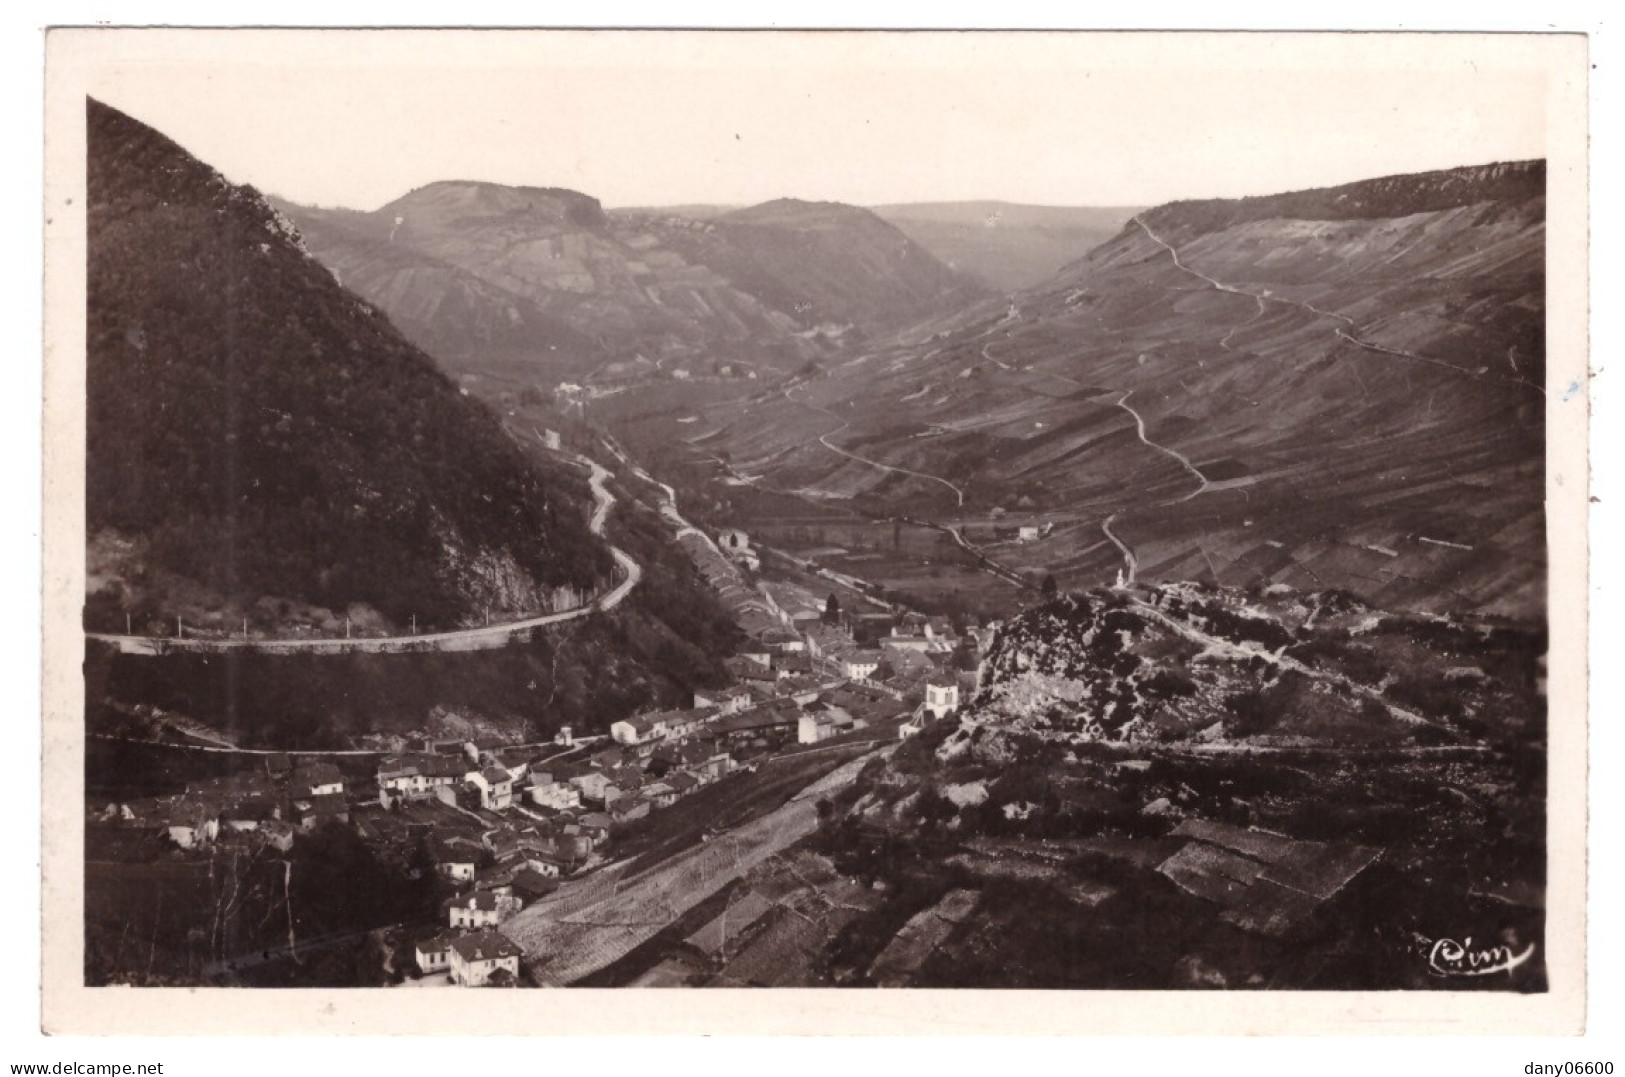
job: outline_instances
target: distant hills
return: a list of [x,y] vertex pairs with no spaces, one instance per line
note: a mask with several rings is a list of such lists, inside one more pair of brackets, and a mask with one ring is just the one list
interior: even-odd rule
[[888,514],[903,510],[965,522],[972,542],[991,538],[991,513],[1051,526],[1040,541],[992,551],[1024,571],[1055,572],[1064,588],[1112,582],[1118,572],[1144,579],[1348,589],[1387,609],[1485,609],[1514,616],[1537,615],[1544,601],[1544,163],[1532,161],[1455,169],[1262,198],[1167,204],[1138,215],[1051,278],[1010,298],[919,326],[871,354],[837,366],[785,399],[711,415],[685,435],[767,484]]
[[[575,477],[547,478],[525,460],[488,410],[465,396],[373,306],[347,291],[305,249],[295,228],[252,188],[235,186],[163,135],[104,104],[88,101],[87,523],[92,543],[90,620],[122,631],[125,620],[190,614],[194,628],[274,617],[306,604],[423,628],[471,621],[486,604],[512,610],[543,608],[554,588],[591,588],[611,572],[606,552],[587,531],[585,492]],[[441,280],[462,282],[468,304],[482,299],[478,284],[442,270]]]
[[801,326],[851,326],[871,336],[959,308],[986,297],[987,289],[947,267],[898,229],[868,210],[840,203],[780,199],[716,216],[700,228],[669,224],[663,217],[642,219],[667,245],[691,261],[710,266],[735,285],[794,318]]
[[[869,206],[869,210],[945,265],[995,291],[1009,292],[1039,284],[1111,236],[1141,207],[1043,206],[988,200],[905,203]],[[659,207],[629,207],[610,211],[614,216],[673,217],[710,221],[752,214],[763,209],[717,204],[690,204]]]
[[1085,207],[1029,205],[995,201],[887,204],[873,207],[874,212],[951,267],[972,276],[1001,291],[1015,291],[1037,285],[1115,234],[1140,207]]
[[387,311],[409,337],[456,370],[564,380],[610,376],[638,362],[709,365],[724,359],[788,370],[847,341],[954,311],[986,293],[982,285],[945,267],[901,233],[864,209],[782,202],[702,218],[664,211],[605,213],[597,200],[578,192],[461,181],[428,184],[371,213],[278,204],[306,236],[312,251],[346,283]]

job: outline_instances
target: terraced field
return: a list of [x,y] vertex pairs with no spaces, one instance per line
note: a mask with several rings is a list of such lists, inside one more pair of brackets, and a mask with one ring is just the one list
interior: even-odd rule
[[1038,516],[1054,528],[1021,552],[1072,588],[1112,582],[1119,570],[1131,578],[1346,588],[1386,607],[1537,615],[1544,598],[1543,462],[1544,210],[1536,165],[1519,165],[1530,181],[1505,186],[1488,170],[1460,170],[1449,205],[1427,195],[1428,177],[1400,177],[1422,193],[1349,216],[1335,196],[1283,202],[1281,218],[1254,219],[1247,204],[1171,205],[1147,213],[1045,285],[873,347],[776,396],[764,393],[751,407],[706,408],[680,438],[762,486],[869,513],[907,513],[940,522]]

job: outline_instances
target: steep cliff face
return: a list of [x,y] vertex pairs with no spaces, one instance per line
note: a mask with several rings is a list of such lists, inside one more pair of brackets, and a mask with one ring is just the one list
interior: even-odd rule
[[1148,223],[1181,243],[1201,235],[1263,220],[1368,221],[1399,218],[1422,213],[1437,213],[1490,202],[1516,207],[1545,197],[1546,163],[1543,159],[1496,163],[1413,174],[1382,177],[1334,187],[1236,199],[1178,201],[1154,208],[1144,215]]
[[1544,164],[1527,162],[1376,180],[1329,190],[1234,201],[1172,204],[1135,216],[1120,232],[1041,286],[930,324],[750,414],[717,413],[706,446],[779,486],[973,522],[996,510],[1033,516],[1052,530],[1020,551],[1021,567],[1040,566],[1076,586],[1127,578],[1349,588],[1388,608],[1483,610],[1538,617],[1544,602]]
[[88,525],[106,559],[92,566],[94,627],[123,629],[125,612],[156,616],[185,612],[216,620],[273,614],[277,603],[375,611],[398,625],[415,615],[420,627],[461,623],[490,602],[519,609],[543,607],[554,587],[590,588],[610,573],[609,558],[586,529],[587,499],[574,477],[544,477],[510,442],[489,412],[465,396],[374,307],[347,291],[309,254],[295,228],[252,188],[235,186],[167,138],[110,107],[88,102]]

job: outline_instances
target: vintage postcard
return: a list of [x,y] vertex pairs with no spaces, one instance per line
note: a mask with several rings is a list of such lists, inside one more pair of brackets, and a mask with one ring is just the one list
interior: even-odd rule
[[[90,1033],[384,1032],[1580,1032],[1585,1000],[1587,313],[1586,39],[1581,35],[917,32],[89,30],[47,35],[45,1028]],[[671,987],[629,1027],[619,990]]]

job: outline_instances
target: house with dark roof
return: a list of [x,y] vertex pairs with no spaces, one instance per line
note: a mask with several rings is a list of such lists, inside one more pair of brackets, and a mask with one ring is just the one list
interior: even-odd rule
[[435,862],[438,873],[444,877],[459,882],[472,880],[475,876],[479,855],[479,846],[461,841],[446,841],[435,844],[430,850],[431,856]]
[[184,850],[214,841],[218,836],[220,807],[218,802],[199,795],[169,798],[155,805],[150,817],[164,828],[169,838]]
[[514,782],[522,781],[529,771],[532,754],[528,749],[510,748],[492,754],[492,760],[493,764],[501,767],[507,771]]
[[280,819],[280,810],[276,800],[270,797],[257,796],[238,799],[224,806],[218,815],[221,826],[238,831],[252,831],[260,829],[264,824]]
[[882,654],[875,650],[856,650],[847,653],[841,659],[842,674],[852,680],[867,680],[877,672],[883,660]]
[[451,938],[443,933],[437,933],[431,937],[419,940],[415,945],[416,964],[423,974],[434,974],[448,971],[451,946]]
[[435,796],[437,788],[454,787],[464,779],[467,768],[461,759],[439,755],[423,754],[422,755],[388,757],[379,763],[376,774],[381,804],[388,805],[395,800],[415,800]]
[[312,830],[328,822],[349,823],[349,805],[341,794],[322,794],[305,798],[296,799],[292,803],[294,818],[303,829]]
[[676,801],[678,794],[666,781],[660,780],[649,784],[642,789],[639,794],[650,801],[655,808],[663,808],[668,807]]
[[600,804],[620,795],[620,790],[603,771],[593,770],[572,777],[569,783],[578,789],[582,800]]
[[290,781],[290,793],[295,796],[318,796],[343,793],[344,789],[343,777],[336,766],[327,762],[318,762],[299,766],[293,772]]
[[555,878],[528,866],[515,872],[512,882],[513,893],[527,906],[557,890],[559,884]]
[[624,823],[645,817],[650,813],[651,802],[640,795],[618,797],[607,805],[607,813],[618,823]]
[[581,800],[581,790],[550,771],[537,771],[531,773],[526,793],[532,802],[538,807],[556,811],[564,811],[579,807]]
[[779,656],[774,663],[774,670],[781,681],[789,677],[811,675],[815,669],[815,663],[811,655],[804,653],[793,653]]
[[932,649],[932,641],[923,635],[907,634],[894,634],[883,638],[880,642],[883,649],[891,651],[910,651],[922,653]]
[[481,807],[487,810],[496,811],[506,810],[511,804],[513,796],[513,777],[502,767],[493,765],[478,771],[470,771],[466,779],[480,790]]
[[776,675],[767,664],[761,663],[750,657],[738,656],[724,660],[724,666],[729,675],[737,681],[745,683],[754,682],[769,682],[776,679]]
[[475,929],[494,927],[518,910],[517,903],[511,896],[506,896],[494,890],[476,890],[469,893],[451,898],[442,903],[442,909],[447,917],[449,927]]
[[444,804],[467,811],[479,811],[485,807],[486,788],[473,780],[474,774],[470,773],[468,777],[458,783],[440,786],[434,789],[434,795]]
[[752,696],[749,688],[741,683],[718,689],[696,689],[693,696],[693,704],[695,709],[710,708],[723,715],[735,713],[751,704]]
[[581,827],[582,833],[594,841],[600,841],[607,837],[610,828],[614,821],[612,817],[606,812],[593,812],[581,816],[576,823]]
[[452,942],[449,964],[452,982],[462,986],[476,987],[487,985],[498,972],[506,972],[511,979],[517,980],[522,949],[509,939],[495,931],[485,930],[458,938]]
[[494,736],[483,736],[463,742],[462,748],[465,756],[474,767],[483,767],[486,754],[497,751],[504,747],[506,743],[502,737]]

